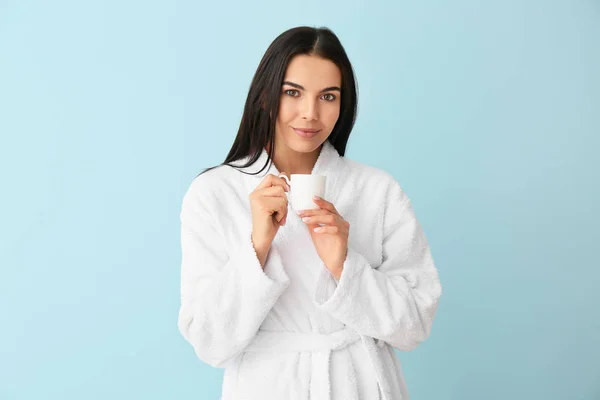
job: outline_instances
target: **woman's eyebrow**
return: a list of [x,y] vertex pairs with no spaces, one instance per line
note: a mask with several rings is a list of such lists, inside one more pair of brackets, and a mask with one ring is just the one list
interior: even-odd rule
[[[287,84],[288,85],[297,88],[301,90],[305,90],[306,89],[302,86],[296,83],[289,81],[285,81],[281,84],[283,85]],[[341,93],[341,89],[340,88],[336,86],[331,86],[333,87],[328,87],[324,89],[323,89],[319,92],[321,93],[329,91],[337,91]]]

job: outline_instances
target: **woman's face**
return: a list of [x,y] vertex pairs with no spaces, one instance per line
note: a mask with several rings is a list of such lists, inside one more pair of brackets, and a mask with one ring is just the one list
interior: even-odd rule
[[[309,153],[318,149],[330,135],[338,119],[340,112],[341,73],[338,67],[331,61],[315,56],[297,55],[289,63],[281,89],[279,112],[276,124],[276,139],[277,147],[304,153]],[[301,131],[307,129],[312,131]]]

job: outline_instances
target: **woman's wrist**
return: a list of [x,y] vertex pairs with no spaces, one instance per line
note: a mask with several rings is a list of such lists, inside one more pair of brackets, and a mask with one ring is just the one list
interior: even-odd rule
[[264,270],[264,268],[266,261],[270,248],[270,243],[266,243],[256,240],[255,239],[253,235],[252,234],[251,240],[258,259],[261,266]]

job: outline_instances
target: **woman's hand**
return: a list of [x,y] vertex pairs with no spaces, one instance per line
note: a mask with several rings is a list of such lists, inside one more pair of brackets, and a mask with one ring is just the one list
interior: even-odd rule
[[285,180],[269,173],[249,196],[252,218],[252,242],[260,263],[264,267],[270,247],[278,231],[279,227],[285,225],[287,219],[288,205],[288,201],[285,192],[289,191],[290,189]]
[[332,275],[338,280],[340,279],[347,253],[349,230],[350,225],[337,211],[333,204],[321,198],[315,198],[315,203],[321,208],[316,210],[303,210],[297,213],[302,217],[303,222],[307,225],[312,239],[319,256]]

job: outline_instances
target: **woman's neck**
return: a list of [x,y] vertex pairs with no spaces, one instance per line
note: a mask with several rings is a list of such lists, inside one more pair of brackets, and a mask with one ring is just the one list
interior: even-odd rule
[[320,152],[322,146],[310,153],[305,153],[297,152],[289,148],[276,148],[273,162],[278,171],[285,172],[288,176],[292,174],[311,174]]

